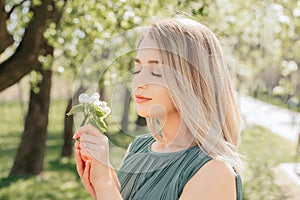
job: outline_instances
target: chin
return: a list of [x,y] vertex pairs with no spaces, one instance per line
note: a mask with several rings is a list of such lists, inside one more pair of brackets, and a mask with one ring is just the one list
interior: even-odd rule
[[138,109],[136,111],[138,115],[145,118],[150,117],[149,112]]
[[[151,117],[152,118],[156,118],[161,119],[162,117],[162,119],[166,118],[166,114],[165,110],[160,107],[154,107],[151,109],[147,108],[149,109],[145,108],[137,107],[136,110],[137,114],[142,117],[147,118]],[[154,109],[153,108],[155,108],[157,109]],[[158,110],[157,108],[158,108],[159,108]]]

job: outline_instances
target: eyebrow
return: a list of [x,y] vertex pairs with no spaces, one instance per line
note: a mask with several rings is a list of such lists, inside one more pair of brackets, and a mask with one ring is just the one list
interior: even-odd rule
[[[157,64],[160,62],[157,60],[150,60],[149,59],[148,64]],[[137,58],[135,58],[134,61],[138,63],[141,63],[141,60]]]

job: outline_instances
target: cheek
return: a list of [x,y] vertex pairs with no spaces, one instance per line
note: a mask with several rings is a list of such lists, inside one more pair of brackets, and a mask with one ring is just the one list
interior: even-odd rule
[[168,113],[172,112],[172,113],[176,111],[177,111],[173,103],[170,98],[168,98],[168,102],[166,106],[166,109]]
[[137,85],[137,80],[136,76],[134,76],[131,81],[131,87],[133,91],[135,88],[137,88],[138,84]]
[[137,113],[141,116],[144,117],[166,117],[166,115],[168,115],[177,111],[171,100],[169,96],[168,90],[164,87],[155,85],[150,85],[152,86],[148,87],[147,94],[149,94],[153,99],[151,102],[143,104],[135,104]]
[[167,113],[172,112],[176,110],[175,107],[172,102],[171,98],[170,98],[168,90],[165,88],[160,88],[157,98],[158,101],[155,103],[162,105],[160,106],[164,109],[165,113]]

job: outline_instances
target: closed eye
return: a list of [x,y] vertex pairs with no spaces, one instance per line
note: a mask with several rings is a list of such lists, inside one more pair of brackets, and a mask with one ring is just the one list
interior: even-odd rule
[[133,71],[132,74],[134,74],[134,75],[139,73],[141,71]]
[[[158,73],[151,72],[151,75],[158,77],[162,77],[162,75],[160,74],[156,74]],[[139,71],[133,71],[132,74],[135,75],[141,72]]]
[[161,74],[157,74],[153,72],[150,73],[154,76],[161,77],[163,76]]

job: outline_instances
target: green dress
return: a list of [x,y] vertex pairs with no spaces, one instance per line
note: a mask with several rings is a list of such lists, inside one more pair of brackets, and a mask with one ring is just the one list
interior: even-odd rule
[[[118,173],[118,178],[121,185],[121,194],[124,200],[178,200],[186,184],[200,168],[212,158],[201,150],[198,146],[194,146],[187,149],[176,152],[166,153],[160,153],[154,152],[150,149],[151,145],[155,140],[150,134],[146,134],[137,137],[132,143],[129,150],[129,154],[126,156]],[[236,175],[236,182],[237,200],[242,200],[242,183],[239,175]]]

